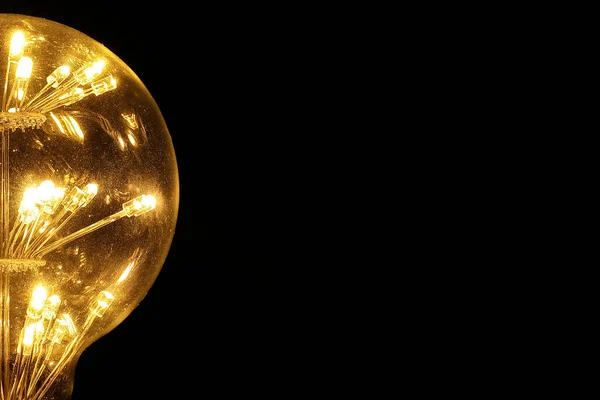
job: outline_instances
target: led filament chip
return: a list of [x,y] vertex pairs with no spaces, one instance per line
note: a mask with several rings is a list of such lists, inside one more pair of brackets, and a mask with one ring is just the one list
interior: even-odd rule
[[123,210],[128,217],[135,216],[139,216],[152,210],[156,208],[156,200],[153,196],[149,195],[142,195],[123,204]]
[[96,301],[92,305],[90,308],[90,312],[94,315],[98,317],[103,317],[105,312],[110,306],[114,301],[114,296],[110,292],[106,291],[102,291],[97,297]]

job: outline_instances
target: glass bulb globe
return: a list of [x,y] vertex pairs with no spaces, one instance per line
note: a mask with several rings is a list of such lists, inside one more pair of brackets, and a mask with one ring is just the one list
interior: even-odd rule
[[178,171],[172,141],[159,108],[141,81],[127,65],[104,46],[79,31],[49,20],[22,15],[0,14],[0,131],[1,139],[0,180],[0,400],[71,399],[76,362],[84,349],[114,328],[132,312],[153,284],[167,256],[174,233],[179,203]]

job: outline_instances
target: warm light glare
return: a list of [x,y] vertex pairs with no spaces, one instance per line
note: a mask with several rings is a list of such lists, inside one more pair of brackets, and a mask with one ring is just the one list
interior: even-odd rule
[[53,182],[49,180],[46,180],[41,183],[37,189],[36,192],[37,197],[38,201],[46,201],[52,198],[52,196],[54,192],[55,186]]
[[30,304],[31,308],[37,311],[41,310],[47,297],[47,293],[46,289],[42,286],[38,286],[34,291],[32,297],[32,299]]
[[81,129],[78,123],[73,117],[69,116],[69,120],[71,124],[71,125],[79,137],[83,139],[84,137],[83,131]]
[[21,54],[22,53],[26,43],[25,37],[23,33],[24,32],[18,31],[13,34],[11,41],[10,48],[10,53],[12,56],[16,56]]
[[65,132],[62,125],[60,121],[56,116],[56,115],[51,112],[49,113],[51,117],[55,122],[60,131],[60,132],[64,134]]
[[98,192],[98,185],[96,184],[88,184],[85,189],[86,193],[87,193],[92,196],[95,196]]
[[130,263],[123,272],[118,280],[118,283],[122,283],[129,275],[133,267],[134,263]]
[[18,66],[16,72],[16,77],[19,79],[23,79],[25,80],[30,78],[31,76],[33,66],[33,62],[31,58],[27,57],[22,57],[18,64]]
[[70,67],[66,65],[65,65],[58,67],[54,72],[47,77],[47,82],[49,86],[50,84],[53,88],[57,88],[70,74],[70,70],[71,71]]
[[24,346],[28,347],[32,346],[34,337],[36,330],[35,324],[31,324],[27,326],[26,325],[24,333],[23,342]]

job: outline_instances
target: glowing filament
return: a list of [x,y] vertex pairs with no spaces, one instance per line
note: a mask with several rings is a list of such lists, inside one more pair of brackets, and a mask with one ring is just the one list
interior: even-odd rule
[[92,306],[90,310],[92,314],[98,317],[102,317],[108,308],[113,302],[115,298],[110,292],[106,291],[102,291],[98,296],[97,300],[97,304]]
[[34,289],[30,303],[27,311],[27,315],[32,318],[37,319],[40,317],[40,313],[43,307],[47,297],[46,289],[42,286],[39,286]]
[[47,299],[42,310],[42,315],[44,319],[51,320],[56,317],[56,313],[61,303],[61,299],[58,296],[54,295]]
[[54,88],[56,88],[69,76],[71,71],[69,66],[64,65],[58,68],[51,74],[47,77],[47,84]]
[[98,191],[98,186],[95,184],[88,184],[85,188],[85,190],[82,190],[77,187],[73,187],[73,188],[65,198],[64,202],[64,206],[67,211],[73,212],[79,208],[84,207],[94,198]]
[[28,80],[31,76],[33,65],[33,61],[28,57],[22,57],[18,64],[16,74],[17,79]]
[[[35,324],[31,324],[27,326],[26,325],[24,332],[23,340],[23,344],[26,348],[30,348],[33,344],[34,338],[36,332],[36,328]],[[23,353],[27,354],[27,351]]]
[[25,190],[19,209],[19,214],[22,215],[22,218],[26,218],[35,211],[32,210],[36,209],[37,210],[36,206],[37,198],[36,191],[35,187],[30,187]]
[[51,341],[55,343],[62,343],[63,339],[68,335],[71,337],[77,336],[78,332],[72,319],[68,314],[62,314],[61,317],[56,319],[52,331],[50,335]]
[[98,96],[111,90],[116,89],[117,85],[116,79],[112,75],[95,82],[91,83],[92,90],[95,95]]
[[128,217],[135,216],[139,216],[152,210],[156,208],[156,200],[153,196],[149,195],[142,195],[138,197],[127,202],[123,204],[123,210]]
[[49,180],[47,180],[42,182],[39,186],[36,191],[38,201],[43,202],[47,201],[51,199],[54,192],[55,186],[53,182]]
[[23,53],[24,48],[26,44],[25,36],[24,36],[23,32],[19,31],[18,31],[13,34],[13,35],[11,39],[10,50],[10,55],[14,57],[18,56]]
[[75,74],[75,79],[79,84],[84,85],[92,81],[102,73],[105,66],[105,62],[101,60],[93,63],[88,67],[81,72]]

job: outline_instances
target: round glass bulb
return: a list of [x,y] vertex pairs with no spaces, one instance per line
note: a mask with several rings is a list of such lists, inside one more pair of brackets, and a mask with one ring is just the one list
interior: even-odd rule
[[89,345],[114,328],[130,314],[152,286],[166,258],[173,238],[179,203],[178,171],[172,140],[159,108],[142,82],[126,64],[104,46],[81,32],[50,20],[14,14],[0,14],[0,134],[1,138],[0,187],[0,400],[71,399],[76,362],[81,354]]

